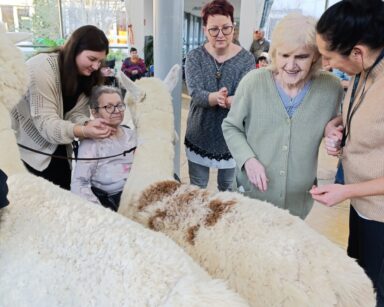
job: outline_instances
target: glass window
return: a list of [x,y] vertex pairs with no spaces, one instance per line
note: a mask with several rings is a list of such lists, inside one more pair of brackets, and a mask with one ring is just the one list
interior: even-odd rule
[[19,31],[23,32],[28,32],[32,30],[32,20],[30,14],[29,8],[27,7],[18,7],[17,10],[17,15],[19,27]]
[[5,6],[1,6],[2,20],[5,25],[6,29],[10,32],[14,32],[15,30],[15,26],[13,12],[13,6],[7,5],[3,5]]

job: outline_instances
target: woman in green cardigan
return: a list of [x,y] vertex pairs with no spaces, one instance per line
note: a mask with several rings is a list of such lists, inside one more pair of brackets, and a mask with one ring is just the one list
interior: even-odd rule
[[312,208],[313,200],[309,191],[316,182],[318,151],[323,135],[325,125],[336,116],[343,93],[339,80],[328,72],[320,71],[321,58],[316,45],[315,19],[299,14],[290,14],[281,20],[273,32],[270,52],[272,60],[270,67],[251,71],[243,78],[236,92],[233,105],[222,125],[225,140],[237,164],[235,184],[238,190],[247,196],[267,201],[283,209],[288,209],[290,213],[304,219]]

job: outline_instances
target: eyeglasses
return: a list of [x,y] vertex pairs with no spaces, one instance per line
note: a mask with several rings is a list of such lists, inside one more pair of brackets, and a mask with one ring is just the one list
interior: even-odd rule
[[111,113],[109,114],[115,113],[116,109],[118,112],[122,112],[126,109],[126,105],[122,103],[120,103],[116,105],[109,104],[105,106],[101,107],[97,107],[95,108],[96,110],[101,108],[105,109],[106,112]]
[[225,26],[221,28],[217,27],[212,28],[208,29],[208,31],[211,37],[217,37],[219,34],[221,30],[222,34],[226,36],[231,34],[233,31],[234,27],[232,26]]

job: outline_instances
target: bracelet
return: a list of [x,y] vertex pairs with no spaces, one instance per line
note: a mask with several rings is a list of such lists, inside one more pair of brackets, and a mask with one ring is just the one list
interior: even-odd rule
[[85,126],[81,126],[81,131],[84,139],[85,138],[86,138],[85,130]]

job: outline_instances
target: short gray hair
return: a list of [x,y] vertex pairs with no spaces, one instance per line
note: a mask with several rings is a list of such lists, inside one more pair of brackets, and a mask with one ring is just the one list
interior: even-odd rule
[[91,109],[97,109],[98,106],[99,108],[99,102],[98,100],[102,94],[118,94],[123,102],[123,99],[122,94],[120,89],[115,87],[109,86],[95,86],[92,90],[91,96],[89,101],[89,105]]
[[278,48],[282,45],[292,46],[294,49],[298,47],[306,47],[314,51],[317,58],[316,62],[312,64],[309,74],[312,75],[320,70],[321,66],[321,57],[316,42],[316,19],[310,16],[306,16],[299,13],[291,13],[284,17],[277,25],[273,31],[272,36],[270,49],[269,53],[271,57],[271,64],[269,68],[273,71],[277,71],[276,62],[276,53]]

